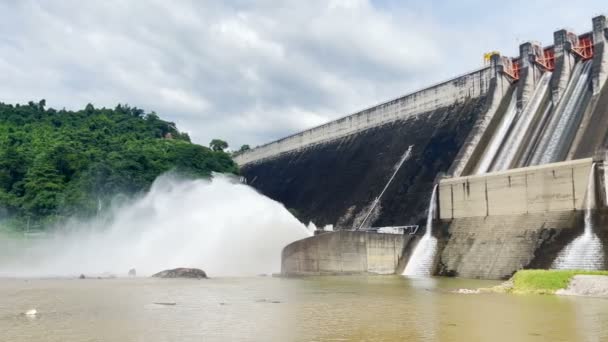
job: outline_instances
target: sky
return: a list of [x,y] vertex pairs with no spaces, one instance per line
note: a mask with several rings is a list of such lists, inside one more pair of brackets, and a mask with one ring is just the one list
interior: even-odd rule
[[554,31],[566,27],[578,33],[591,31],[591,17],[608,12],[606,0],[571,1],[551,0],[502,2],[470,0],[451,1],[367,0],[247,0],[217,1],[116,0],[94,1],[74,0],[32,1],[0,0],[0,103],[22,103],[44,99],[53,108],[80,109],[90,102],[96,107],[113,107],[121,103],[157,112],[161,118],[175,122],[180,130],[188,132],[194,142],[206,145],[213,138],[225,139],[234,149],[243,144],[256,146],[317,125],[480,67],[485,52],[497,50],[506,55],[517,55],[519,44],[532,40],[552,45]]

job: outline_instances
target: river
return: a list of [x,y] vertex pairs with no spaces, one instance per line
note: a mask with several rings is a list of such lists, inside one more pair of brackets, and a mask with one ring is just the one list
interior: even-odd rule
[[[318,277],[291,279],[264,277],[236,278],[218,278],[206,280],[175,280],[140,278],[126,279],[0,279],[0,341],[147,341],[475,341],[608,341],[608,300],[555,296],[487,294],[470,295],[450,293],[450,289],[493,286],[498,282],[441,278],[409,279],[399,276],[352,276],[348,277]],[[31,318],[20,313],[36,307],[38,315]]]

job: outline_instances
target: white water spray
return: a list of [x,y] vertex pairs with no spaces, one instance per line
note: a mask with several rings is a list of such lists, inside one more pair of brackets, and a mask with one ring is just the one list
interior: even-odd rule
[[435,185],[430,200],[426,223],[426,231],[422,239],[418,243],[411,256],[402,275],[411,276],[431,276],[432,274],[435,256],[437,248],[437,239],[432,234],[433,219],[436,208],[436,201],[437,185]]
[[593,231],[592,209],[595,207],[595,164],[593,164],[590,171],[586,195],[584,225],[584,233],[575,239],[560,252],[553,264],[552,268],[559,269],[569,269],[596,270],[603,268],[603,248],[600,240]]
[[217,176],[210,180],[180,180],[169,174],[158,178],[146,195],[111,212],[109,220],[100,218],[84,223],[71,223],[43,238],[31,241],[0,240],[0,276],[24,277],[94,275],[108,273],[125,276],[129,269],[135,268],[138,275],[149,275],[165,269],[179,267],[196,267],[205,270],[210,276],[241,275],[254,275],[280,271],[281,251],[284,246],[296,240],[310,236],[311,232],[285,209],[281,204],[262,195],[246,185],[234,182],[225,176]]

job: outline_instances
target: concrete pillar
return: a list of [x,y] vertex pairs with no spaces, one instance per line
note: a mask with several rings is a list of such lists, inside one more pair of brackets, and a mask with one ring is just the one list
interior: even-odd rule
[[578,36],[564,29],[554,32],[555,69],[550,84],[553,103],[558,103],[562,96],[566,88],[570,78],[572,70],[576,61],[575,57],[572,52],[572,48],[578,43]]
[[496,89],[501,97],[507,92],[509,87],[511,83],[509,78],[505,76],[505,63],[510,63],[510,58],[496,54],[491,57],[491,65],[492,69],[493,81],[496,82]]
[[543,56],[543,49],[539,42],[528,42],[520,45],[520,74],[517,91],[517,106],[521,109],[527,104],[533,93],[537,82],[542,74],[539,66],[535,62],[536,58],[539,58]]
[[606,51],[606,47],[608,40],[608,27],[606,15],[602,15],[593,18],[593,30],[594,52],[594,58],[592,68],[592,85],[594,94],[599,94],[605,82],[608,75],[608,51]]
[[492,69],[492,76],[495,77],[499,76],[505,70],[504,61],[505,57],[504,57],[499,54],[495,54],[491,56],[490,64]]
[[487,109],[477,119],[475,124],[453,162],[448,172],[452,176],[457,177],[473,173],[481,155],[483,154],[486,145],[491,138],[492,134],[497,123],[494,119],[505,94],[509,91],[511,84],[511,79],[505,75],[506,63],[511,63],[509,58],[496,54],[491,57],[490,65],[492,77],[486,103]]

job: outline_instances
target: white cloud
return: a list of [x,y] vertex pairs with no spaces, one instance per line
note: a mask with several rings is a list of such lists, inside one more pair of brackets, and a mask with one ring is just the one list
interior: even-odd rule
[[[514,35],[526,36],[541,30],[550,38],[553,27],[543,28],[540,22],[548,19],[537,14],[535,23],[528,12],[521,14],[522,20],[509,19],[523,4],[517,2],[507,9],[493,9],[475,0],[459,2],[457,6],[448,2],[430,1],[423,4],[384,0],[374,4],[366,0],[254,1],[154,1],[122,0],[94,1],[63,0],[44,2],[26,0],[0,3],[0,102],[23,102],[45,98],[50,106],[77,109],[90,102],[99,107],[125,103],[159,113],[161,117],[175,122],[202,145],[215,137],[224,138],[234,146],[246,143],[256,145],[327,121],[480,65],[482,52],[489,49],[505,48],[517,51]],[[590,24],[590,15],[578,8],[572,25]],[[553,4],[548,15],[565,20],[568,12]]]

